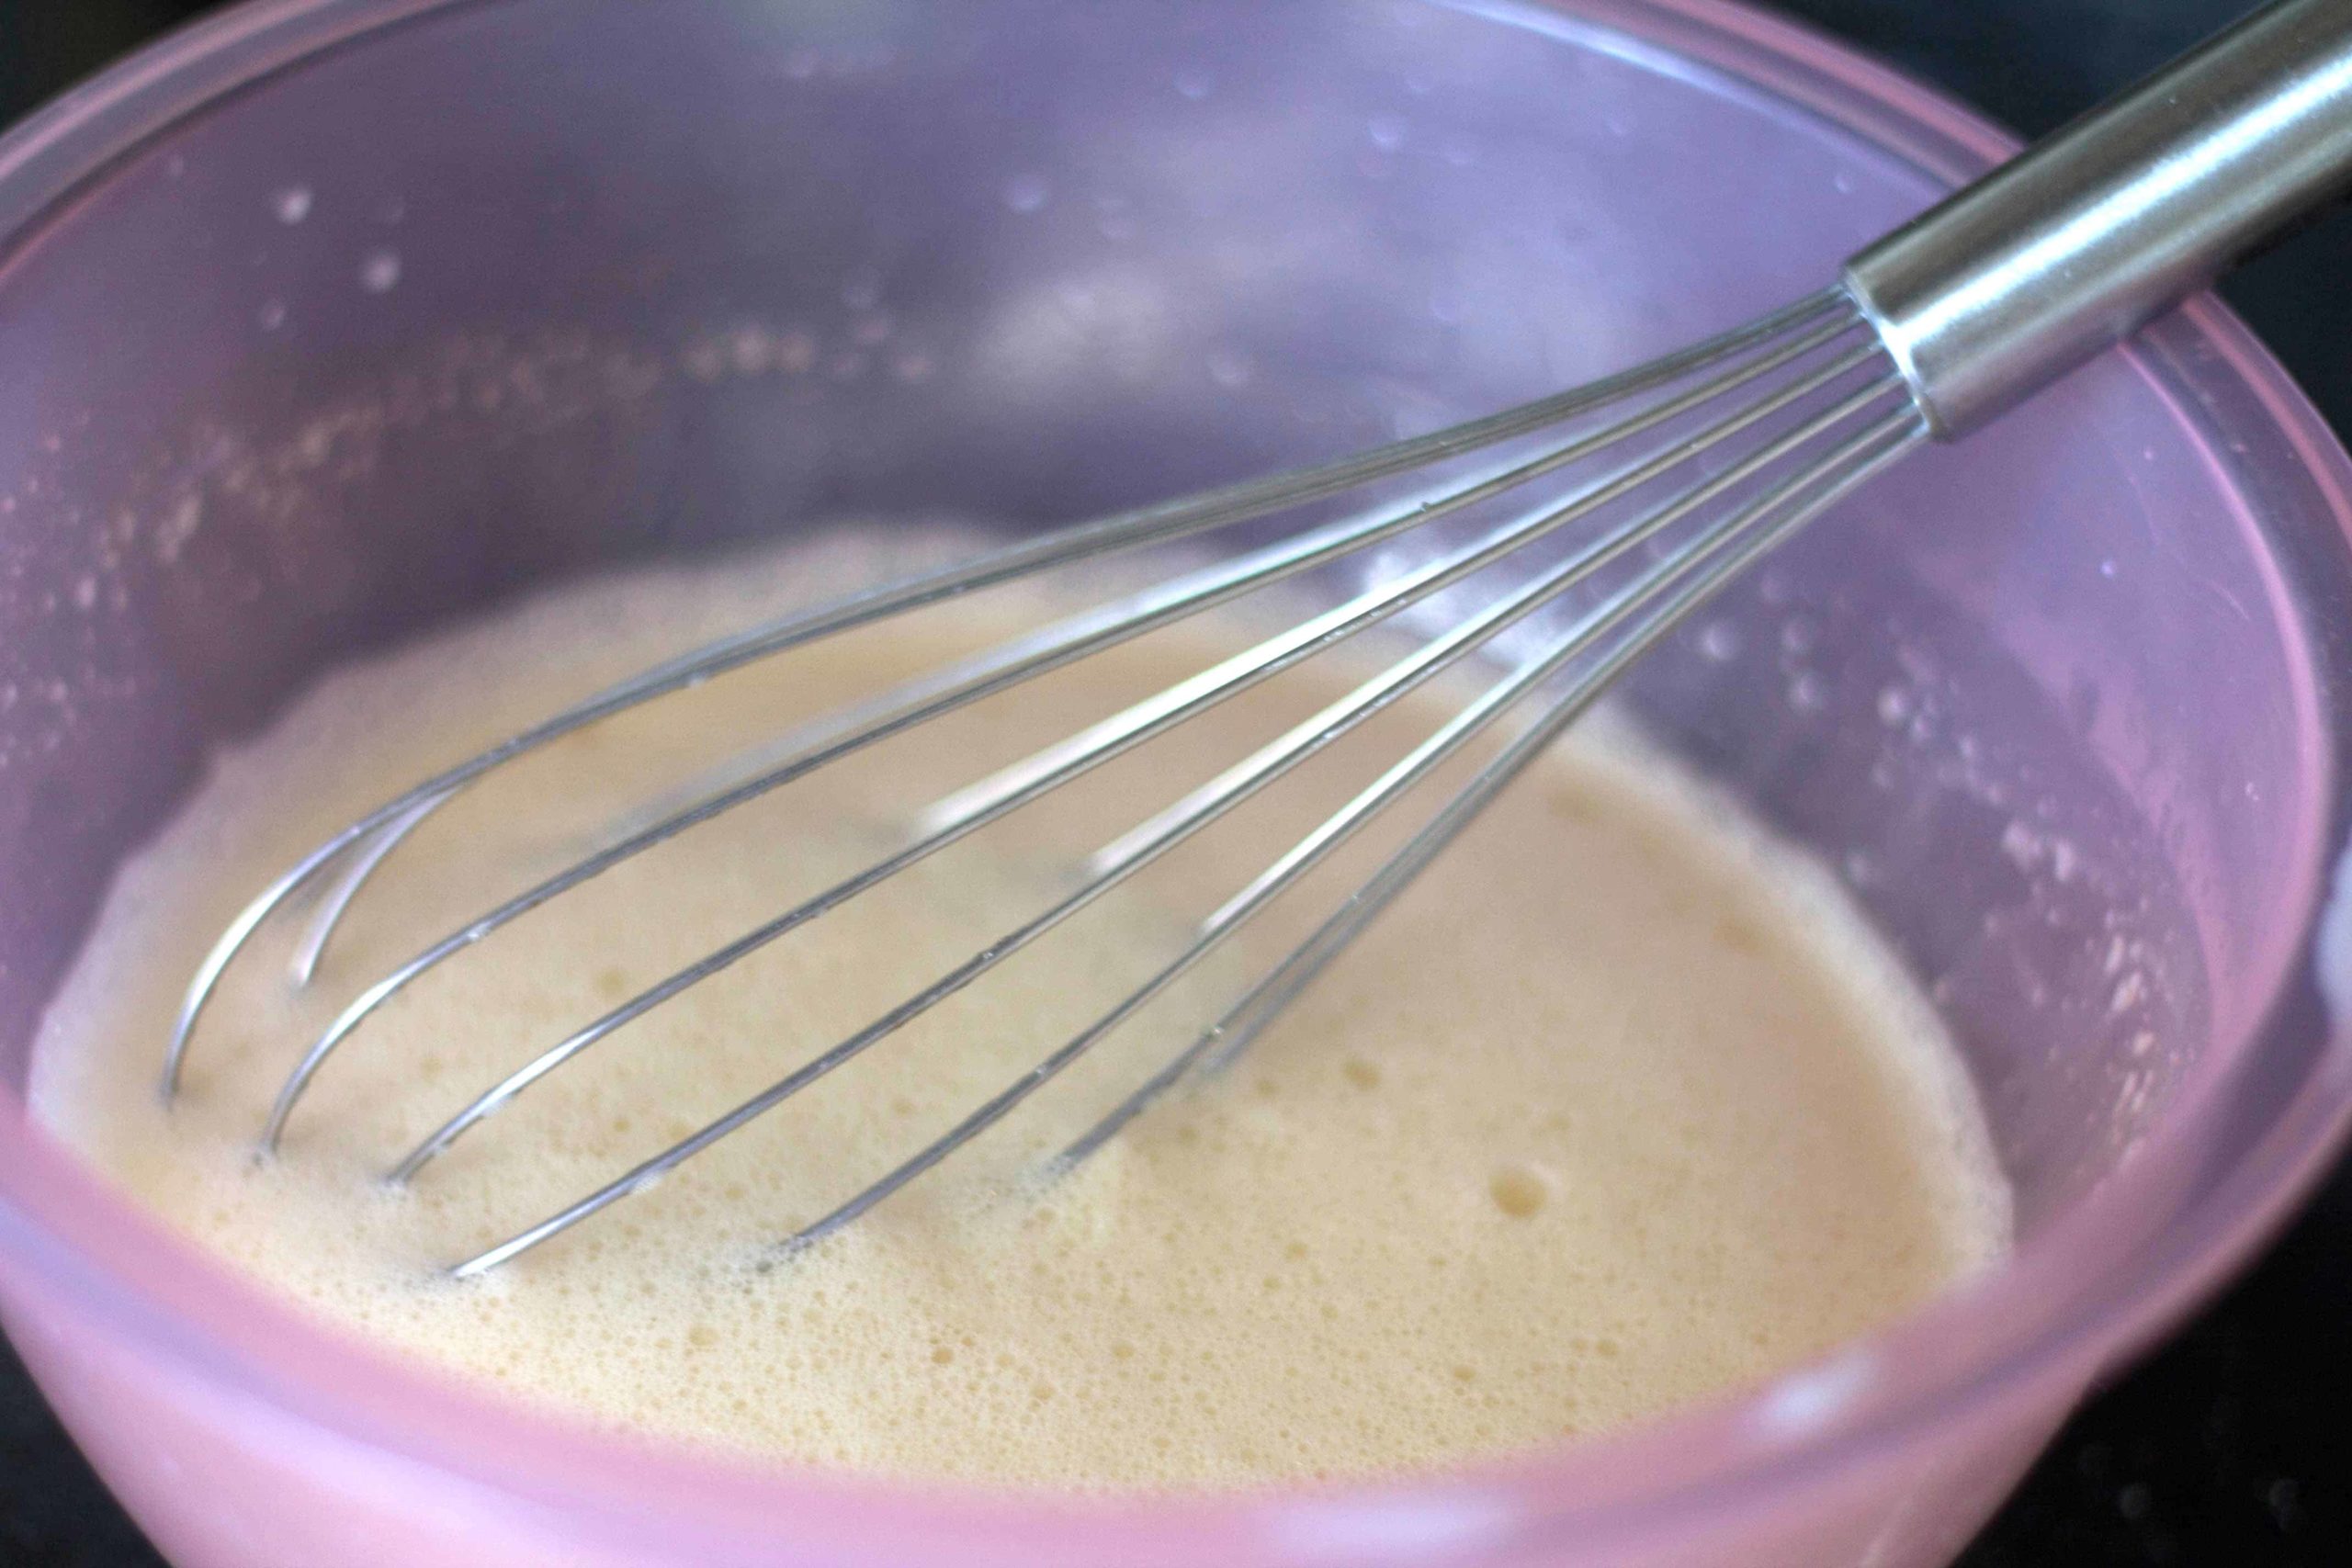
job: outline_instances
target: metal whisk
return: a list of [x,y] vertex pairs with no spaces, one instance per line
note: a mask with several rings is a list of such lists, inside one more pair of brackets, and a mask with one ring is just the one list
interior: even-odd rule
[[1238,1052],[1630,662],[1761,554],[1921,442],[1962,435],[2103,347],[2352,182],[2352,0],[2282,0],[1849,261],[1834,287],[1766,318],[1634,369],[1518,409],[1313,468],[1092,521],[761,626],[644,672],[419,784],[322,842],[247,906],[215,943],[188,988],[168,1049],[163,1092],[173,1095],[207,999],[254,932],[300,890],[325,889],[294,965],[302,984],[370,874],[423,820],[495,769],[560,737],[720,672],[959,594],[1080,560],[1224,529],[1511,441],[1534,450],[1470,482],[1311,528],[1080,615],[866,703],[760,771],[635,829],[455,930],[360,992],[301,1055],[271,1108],[260,1145],[274,1152],[308,1085],[337,1049],[404,987],[518,918],[661,842],[888,737],[1144,633],[1559,475],[1575,488],[1385,578],[1347,601],[933,805],[905,846],[614,1007],[483,1091],[388,1172],[406,1183],[478,1122],[547,1075],[671,998],[968,834],[1290,666],[1552,537],[1541,569],[1308,719],[1100,850],[1068,896],[751,1099],[578,1201],[450,1269],[465,1277],[493,1268],[646,1187],[937,1005],[1370,717],[1545,610],[1535,648],[1217,908],[1153,976],[937,1139],[782,1244],[794,1249],[847,1224],[953,1154],[1100,1042],[1370,822],[1510,713],[1520,727],[1360,887],[1219,1018],[1058,1157],[1080,1161],[1173,1085]]

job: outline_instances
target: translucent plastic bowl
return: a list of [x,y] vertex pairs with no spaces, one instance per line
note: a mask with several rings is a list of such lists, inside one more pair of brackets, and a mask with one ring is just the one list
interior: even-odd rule
[[233,11],[118,68],[0,142],[0,1292],[9,1333],[95,1462],[165,1551],[188,1568],[394,1564],[1549,1562],[1885,1568],[1948,1560],[2087,1385],[2173,1321],[2255,1246],[2320,1168],[2352,1105],[2346,942],[2323,913],[2345,809],[2347,466],[2315,416],[2225,311],[2200,300],[1958,452],[1937,451],[1808,534],[1698,634],[1645,665],[1634,694],[1657,728],[1847,872],[1944,1008],[1979,1077],[2022,1221],[2017,1259],[1876,1338],[1761,1389],[1619,1438],[1440,1476],[1260,1497],[1092,1503],[926,1494],[647,1450],[526,1416],[319,1332],[141,1220],[22,1119],[28,1039],[117,859],[172,808],[215,743],[252,730],[323,665],[543,582],[837,517],[957,511],[1020,528],[1325,454],[1554,389],[1818,287],[1842,253],[2007,149],[1972,116],[1804,32],[1708,0],[1596,0],[1567,6],[1098,0],[1064,4],[278,0]]

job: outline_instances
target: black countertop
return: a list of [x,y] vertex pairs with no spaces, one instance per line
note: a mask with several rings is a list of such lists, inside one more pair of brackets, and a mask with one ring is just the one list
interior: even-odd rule
[[[2352,1305],[2352,1163],[2346,1163],[2265,1259],[2172,1343],[2084,1409],[1962,1562],[1962,1568],[2339,1568],[2352,1563],[2352,1358],[2342,1350]],[[1781,0],[1781,6],[1947,87],[2029,135],[2047,130],[2245,9],[2242,0]],[[82,1462],[4,1345],[0,1345],[0,1564],[9,1568],[153,1568],[160,1561]],[[2352,427],[2352,220],[2340,216],[2243,272],[2223,289],[2343,433]],[[14,117],[145,37],[209,7],[191,0],[0,0],[0,122]]]

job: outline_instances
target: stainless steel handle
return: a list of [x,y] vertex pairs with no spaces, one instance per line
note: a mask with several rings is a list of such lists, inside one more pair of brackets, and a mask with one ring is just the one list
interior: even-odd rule
[[1843,272],[1848,286],[1897,361],[1937,435],[1947,438],[1971,430],[2133,330],[2352,184],[2352,0],[2283,0],[2262,9],[1849,259]]

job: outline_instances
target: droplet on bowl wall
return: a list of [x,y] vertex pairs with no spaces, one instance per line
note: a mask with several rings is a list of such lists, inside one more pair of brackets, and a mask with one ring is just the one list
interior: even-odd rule
[[1043,209],[1050,198],[1050,186],[1043,177],[1033,174],[1022,174],[1007,181],[1003,190],[1005,205],[1016,213],[1026,214],[1034,213]]
[[2061,884],[2071,883],[2080,870],[2080,853],[2071,840],[2061,837],[2052,839],[2050,843],[2052,876]]
[[166,566],[175,563],[187,543],[198,531],[203,520],[203,502],[200,494],[189,493],[181,497],[158,523],[153,538],[153,548],[157,558]]
[[1217,386],[1229,389],[1244,386],[1252,378],[1253,371],[1249,360],[1239,354],[1225,350],[1211,351],[1206,365],[1210,378]]
[[2110,996],[2109,1010],[2111,1015],[2120,1015],[2132,1010],[2146,998],[2146,982],[2143,974],[2136,969],[2124,974],[2113,988]]
[[363,288],[371,293],[386,293],[395,287],[401,277],[401,265],[398,253],[386,249],[371,253],[363,260],[359,274],[359,279]]
[[770,336],[757,326],[747,325],[738,329],[729,338],[727,352],[727,363],[738,376],[752,377],[764,374],[775,362],[775,345]]

